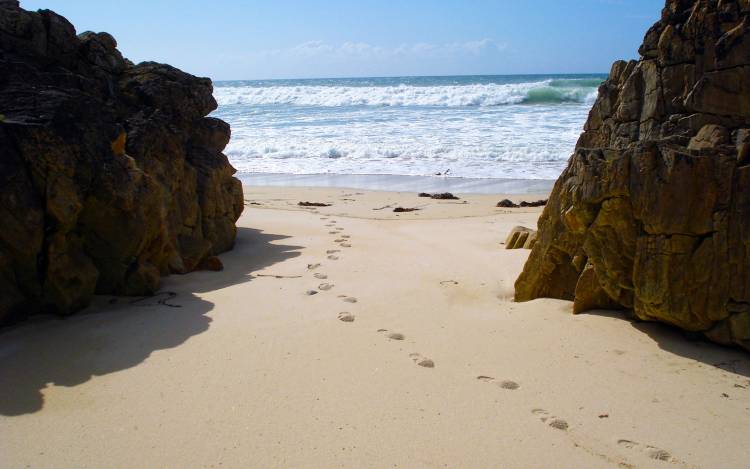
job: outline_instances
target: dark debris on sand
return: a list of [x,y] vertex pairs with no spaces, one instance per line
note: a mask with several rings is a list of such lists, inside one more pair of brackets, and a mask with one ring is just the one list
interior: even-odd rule
[[329,207],[333,204],[329,204],[317,202],[310,202],[306,201],[304,202],[300,201],[302,202],[298,202],[298,206],[307,207]]
[[433,199],[442,200],[459,200],[459,197],[456,196],[449,192],[443,193],[430,194],[428,193],[423,192],[418,194],[419,197],[428,197]]
[[412,212],[422,210],[419,208],[409,208],[401,207],[397,207],[395,208],[394,208],[393,212],[398,213]]
[[496,207],[507,208],[532,207],[536,207],[545,206],[547,203],[547,199],[529,202],[525,201],[520,202],[520,204],[516,204],[508,199],[504,199],[497,203]]

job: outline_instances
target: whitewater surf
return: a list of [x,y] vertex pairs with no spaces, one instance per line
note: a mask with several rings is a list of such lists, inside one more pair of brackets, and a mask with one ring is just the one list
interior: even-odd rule
[[432,175],[450,169],[450,176],[469,178],[554,179],[560,174],[575,144],[604,75],[471,76],[237,81],[216,83],[214,94],[220,107],[214,115],[232,124],[232,139],[226,151],[233,165],[242,173]]

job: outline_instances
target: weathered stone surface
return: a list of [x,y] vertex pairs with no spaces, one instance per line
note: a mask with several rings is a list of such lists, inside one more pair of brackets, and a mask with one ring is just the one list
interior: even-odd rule
[[616,309],[621,306],[612,300],[606,291],[602,288],[601,283],[592,264],[587,264],[583,270],[577,281],[575,289],[575,297],[572,311],[576,314],[598,308]]
[[516,226],[511,230],[506,239],[505,244],[505,249],[531,249],[535,243],[537,238],[537,233],[535,230],[521,226]]
[[600,91],[569,164],[556,183],[539,223],[538,240],[516,285],[516,301],[524,301],[539,297],[553,297],[573,300],[575,313],[598,308],[629,308],[639,319],[666,322],[690,331],[704,332],[709,339],[750,349],[750,142],[750,6],[747,1],[667,0],[661,19],[645,35],[640,61],[616,62]]
[[524,243],[522,247],[524,249],[532,249],[537,239],[537,232],[535,231],[531,231],[533,232],[530,232]]
[[67,315],[87,305],[93,293],[139,295],[155,292],[163,274],[188,272],[197,268],[219,270],[222,264],[213,256],[232,247],[236,232],[235,223],[243,208],[242,188],[222,151],[229,139],[230,127],[220,120],[204,117],[216,108],[211,81],[197,78],[167,65],[152,63],[134,65],[122,57],[112,36],[106,33],[85,32],[77,36],[74,28],[66,19],[50,11],[29,12],[19,8],[17,1],[0,0],[0,225],[0,324],[43,310]]

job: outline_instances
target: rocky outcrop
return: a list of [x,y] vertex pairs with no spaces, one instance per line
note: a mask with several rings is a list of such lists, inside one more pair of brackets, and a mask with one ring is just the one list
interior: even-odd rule
[[521,226],[516,226],[511,230],[506,239],[505,244],[505,249],[532,249],[537,240],[537,233],[535,230]]
[[750,348],[750,0],[668,0],[659,21],[647,32],[637,61],[615,63],[599,94],[569,164],[554,186],[553,193],[539,221],[539,236],[516,286],[516,301],[525,301],[542,296],[574,300],[575,312],[596,308],[621,308],[631,310],[639,319],[665,322],[690,331],[700,331],[713,341]]
[[217,260],[206,260],[232,247],[236,232],[235,223],[243,208],[242,187],[226,157],[221,153],[231,134],[228,124],[206,116],[216,108],[210,79],[197,78],[167,65],[152,63],[132,64],[117,51],[115,39],[107,33],[77,33],[66,19],[50,11],[27,12],[14,1],[0,0],[0,225],[0,324],[42,310],[66,315],[86,306],[93,294],[145,295],[157,290],[162,274],[190,272],[205,262],[215,269]]

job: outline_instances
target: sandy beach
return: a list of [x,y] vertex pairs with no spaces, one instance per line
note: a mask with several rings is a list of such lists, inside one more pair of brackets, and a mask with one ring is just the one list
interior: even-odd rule
[[[743,467],[749,459],[750,361],[746,353],[699,341],[689,341],[679,332],[664,325],[628,322],[620,313],[602,311],[573,316],[570,302],[544,299],[514,304],[512,287],[530,251],[504,249],[505,235],[516,225],[534,227],[542,209],[496,209],[502,195],[460,195],[461,200],[433,200],[402,193],[332,188],[245,187],[246,204],[234,250],[221,256],[225,270],[165,277],[161,293],[150,299],[98,297],[93,306],[65,320],[40,317],[0,332],[0,461],[2,467],[503,467],[508,468],[583,467]],[[330,207],[300,208],[299,201],[331,203]],[[410,213],[393,213],[398,206],[421,209]],[[536,200],[535,195],[509,196],[514,200]]]

